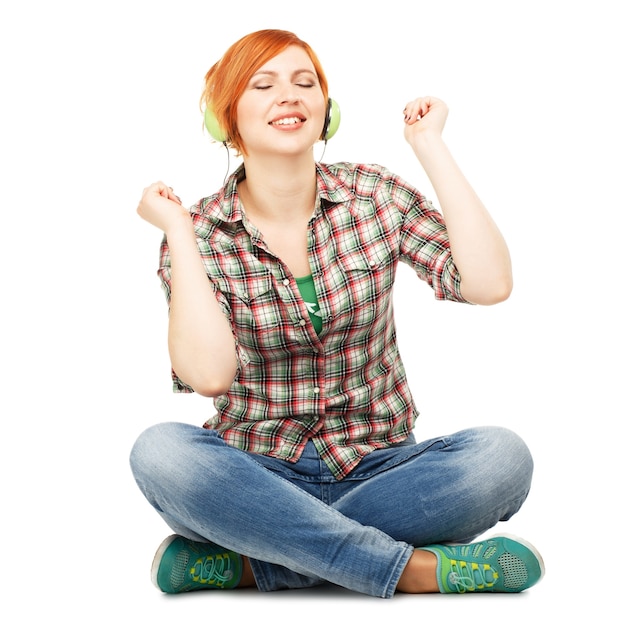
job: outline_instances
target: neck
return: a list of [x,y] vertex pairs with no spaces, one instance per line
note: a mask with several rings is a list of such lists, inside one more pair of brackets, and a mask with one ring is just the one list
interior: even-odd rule
[[316,181],[315,164],[311,153],[300,157],[296,156],[278,159],[269,159],[265,157],[261,159],[251,158],[244,159],[246,175],[245,180],[240,184],[238,189],[247,213],[266,219],[276,220],[309,219],[314,207],[316,192]]

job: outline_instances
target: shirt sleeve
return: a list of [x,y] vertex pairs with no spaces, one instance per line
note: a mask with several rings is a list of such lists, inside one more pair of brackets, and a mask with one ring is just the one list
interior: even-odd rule
[[442,215],[427,198],[416,189],[395,175],[389,174],[386,182],[395,204],[403,215],[400,242],[400,258],[414,269],[419,277],[427,282],[433,290],[436,299],[460,302],[467,302],[460,293],[461,277],[452,257],[447,229]]

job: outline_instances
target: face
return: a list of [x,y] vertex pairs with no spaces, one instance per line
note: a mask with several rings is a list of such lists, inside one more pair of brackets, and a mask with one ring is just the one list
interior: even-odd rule
[[239,101],[237,109],[237,125],[248,155],[263,152],[292,154],[310,149],[319,138],[325,121],[326,103],[313,64],[305,50],[297,46],[290,46],[264,65],[253,75]]

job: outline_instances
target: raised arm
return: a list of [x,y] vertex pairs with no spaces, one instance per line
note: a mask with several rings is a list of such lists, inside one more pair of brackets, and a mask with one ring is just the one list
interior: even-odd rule
[[171,291],[168,336],[169,352],[172,366],[178,377],[201,395],[212,397],[228,391],[235,375],[237,364],[234,338],[227,319],[221,309],[206,274],[198,252],[193,224],[190,214],[182,205],[171,189],[162,182],[156,182],[145,189],[137,210],[140,216],[164,232],[169,246],[171,262]]
[[429,178],[437,196],[448,231],[453,259],[461,276],[461,292],[464,298],[476,304],[491,305],[507,299],[512,289],[512,274],[510,257],[507,246],[499,230],[483,204],[461,171],[442,138],[442,133],[448,113],[447,107],[442,101],[432,97],[423,97],[410,102],[405,109],[405,136]]

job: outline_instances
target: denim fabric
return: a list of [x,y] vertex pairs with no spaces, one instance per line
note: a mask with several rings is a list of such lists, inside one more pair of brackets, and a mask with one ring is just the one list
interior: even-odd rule
[[265,591],[312,586],[327,581],[371,596],[391,597],[414,548],[438,542],[467,542],[518,511],[529,491],[534,462],[523,440],[507,429],[492,427],[471,428],[452,435],[417,443],[412,436],[404,443],[370,453],[344,480],[336,480],[310,441],[297,464],[238,450],[225,443],[216,431],[179,423],[164,423],[149,428],[138,439],[131,453],[131,468],[143,494],[175,532],[195,540],[209,540],[249,557],[258,587]]

